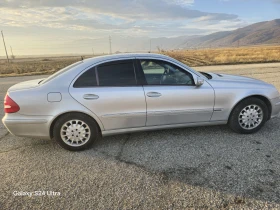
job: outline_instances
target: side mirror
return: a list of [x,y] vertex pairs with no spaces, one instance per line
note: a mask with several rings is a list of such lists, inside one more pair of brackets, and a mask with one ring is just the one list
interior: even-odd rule
[[203,85],[204,83],[204,79],[203,79],[199,77],[197,77],[197,79],[195,83],[196,86],[199,87]]

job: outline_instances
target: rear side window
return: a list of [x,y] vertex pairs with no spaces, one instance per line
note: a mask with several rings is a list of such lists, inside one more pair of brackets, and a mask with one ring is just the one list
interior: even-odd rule
[[99,86],[132,86],[137,84],[135,73],[135,70],[133,61],[119,61],[117,62],[111,62],[101,65],[97,67],[97,71]]
[[97,86],[97,81],[96,77],[95,68],[93,68],[89,70],[84,73],[78,78],[74,84],[75,89],[76,88],[89,87]]

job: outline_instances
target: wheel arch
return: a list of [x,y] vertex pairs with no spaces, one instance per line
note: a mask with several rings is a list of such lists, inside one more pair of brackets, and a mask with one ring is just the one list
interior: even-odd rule
[[58,119],[67,114],[74,113],[87,115],[89,117],[96,123],[101,134],[102,130],[101,129],[103,126],[99,124],[97,120],[92,116],[84,112],[78,111],[68,111],[70,112],[65,112],[60,114],[54,118],[54,119],[51,123],[49,127],[49,135],[51,139],[54,137],[53,130],[54,126]]
[[272,105],[269,99],[266,97],[265,96],[256,94],[257,95],[251,95],[243,98],[236,103],[231,110],[230,113],[228,120],[231,118],[233,111],[239,104],[245,100],[249,99],[250,98],[257,98],[263,101],[266,105],[268,109],[268,121],[271,117],[272,109]]

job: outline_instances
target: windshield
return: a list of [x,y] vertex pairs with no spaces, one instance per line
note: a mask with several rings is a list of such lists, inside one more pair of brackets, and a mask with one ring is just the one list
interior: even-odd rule
[[78,62],[77,62],[71,65],[64,68],[53,74],[44,80],[39,82],[39,83],[43,84],[53,79],[63,73],[71,69],[72,68],[76,67],[77,66],[82,63],[84,62],[80,61]]

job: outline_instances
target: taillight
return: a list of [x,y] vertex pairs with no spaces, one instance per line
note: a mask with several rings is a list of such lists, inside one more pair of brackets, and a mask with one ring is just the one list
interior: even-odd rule
[[4,102],[4,109],[5,113],[14,113],[19,111],[20,109],[20,108],[17,103],[12,100],[9,96],[8,93],[5,97]]

